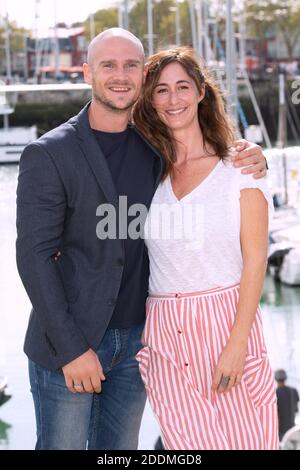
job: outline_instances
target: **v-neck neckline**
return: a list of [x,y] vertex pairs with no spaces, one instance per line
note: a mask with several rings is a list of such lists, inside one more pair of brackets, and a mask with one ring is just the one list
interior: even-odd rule
[[177,203],[181,203],[183,201],[187,198],[188,198],[208,181],[213,175],[220,166],[223,161],[221,158],[218,162],[203,180],[188,193],[183,196],[179,199],[174,192],[171,180],[170,173],[167,177],[167,182],[169,190],[172,196],[176,201]]

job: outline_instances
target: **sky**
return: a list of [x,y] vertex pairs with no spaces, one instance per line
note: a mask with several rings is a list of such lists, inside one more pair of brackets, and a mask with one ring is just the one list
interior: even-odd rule
[[[54,24],[54,5],[56,1],[57,17],[57,22],[64,22],[68,24],[86,19],[90,13],[105,8],[119,4],[121,0],[40,0],[37,2],[39,5],[39,29],[43,31]],[[35,0],[0,0],[0,15],[3,17],[8,11],[9,20],[15,20],[19,26],[34,30],[35,18]]]

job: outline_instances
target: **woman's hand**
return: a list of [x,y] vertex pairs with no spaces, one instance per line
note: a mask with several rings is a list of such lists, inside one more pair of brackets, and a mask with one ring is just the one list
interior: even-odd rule
[[212,385],[212,389],[218,393],[223,392],[227,392],[231,390],[234,386],[240,383],[242,378],[245,362],[247,351],[247,342],[243,343],[230,340],[229,341],[220,356],[218,362],[215,372]]

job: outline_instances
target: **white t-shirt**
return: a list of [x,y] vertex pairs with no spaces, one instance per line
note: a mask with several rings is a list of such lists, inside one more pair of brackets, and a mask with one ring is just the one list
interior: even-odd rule
[[184,293],[200,291],[218,287],[226,287],[240,282],[243,263],[240,242],[240,190],[247,188],[257,188],[262,191],[268,203],[269,209],[269,218],[273,211],[273,204],[271,195],[265,178],[261,179],[254,179],[252,175],[241,174],[241,169],[235,169],[231,163],[220,160],[203,182],[179,201],[174,194],[169,176],[160,184],[155,193],[145,225],[144,231],[145,241],[148,250],[150,262],[149,294]]

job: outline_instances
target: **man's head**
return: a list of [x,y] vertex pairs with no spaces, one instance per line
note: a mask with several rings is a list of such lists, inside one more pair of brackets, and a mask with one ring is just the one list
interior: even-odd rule
[[93,98],[97,103],[114,112],[126,112],[131,108],[138,98],[140,94],[143,82],[144,58],[144,53],[143,46],[139,39],[129,32],[121,28],[111,28],[101,33],[92,40],[89,46],[87,62],[83,66],[85,81],[92,86]]
[[283,384],[287,379],[287,375],[284,369],[279,369],[275,371],[275,380],[277,381],[278,385]]

